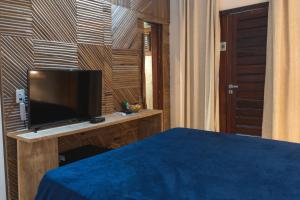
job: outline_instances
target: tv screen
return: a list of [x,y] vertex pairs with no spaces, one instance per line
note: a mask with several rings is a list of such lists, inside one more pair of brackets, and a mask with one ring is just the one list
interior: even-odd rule
[[92,117],[101,115],[101,104],[102,82],[102,72],[100,71],[61,70],[29,70],[28,73],[29,107],[29,127],[39,127],[48,124],[70,121],[79,121],[88,120]]

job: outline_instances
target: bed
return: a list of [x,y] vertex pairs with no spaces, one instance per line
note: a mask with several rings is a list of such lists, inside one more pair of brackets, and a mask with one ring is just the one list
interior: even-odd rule
[[235,135],[221,134],[190,129],[176,128],[119,149],[102,154],[67,165],[50,171],[45,174],[40,184],[36,198],[38,200],[91,200],[120,199],[135,200],[173,199],[244,200],[282,200],[286,199],[291,200],[300,199],[300,145],[296,144]]

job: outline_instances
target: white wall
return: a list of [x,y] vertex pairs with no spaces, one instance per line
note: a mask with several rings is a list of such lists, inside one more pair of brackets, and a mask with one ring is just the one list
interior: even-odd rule
[[235,8],[246,6],[253,4],[263,3],[264,2],[268,2],[268,0],[220,0],[220,8],[221,10],[225,10]]
[[[0,199],[2,200],[6,200],[6,188],[5,179],[6,181],[5,174],[5,164],[4,153],[3,136],[2,121],[2,117],[1,112],[2,114],[1,107],[0,105]],[[1,101],[0,103],[1,105]]]

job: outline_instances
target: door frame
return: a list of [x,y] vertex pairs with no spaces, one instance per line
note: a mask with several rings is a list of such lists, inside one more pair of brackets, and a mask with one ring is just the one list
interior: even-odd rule
[[[163,50],[163,24],[158,24],[160,23],[153,22],[146,20],[141,20],[142,22],[146,22],[151,24],[151,39],[152,55],[158,55],[156,56],[152,56],[152,62],[153,70],[152,68],[153,84],[153,108],[163,110],[164,104],[163,85],[164,87],[163,68],[162,58]],[[142,85],[143,105],[146,106],[146,95],[145,62],[144,41],[144,37],[142,37],[142,47],[143,45],[142,52],[142,71],[141,69],[142,75]],[[153,29],[157,31],[157,34],[152,34]],[[156,42],[157,46],[153,45],[152,46],[152,42]]]
[[[231,74],[232,68],[232,51],[225,50],[227,51],[221,51],[220,54],[219,89],[219,100],[220,130],[221,132],[230,133],[231,131],[231,123],[234,123],[229,119],[231,119],[229,109],[228,109],[232,104],[231,99],[227,98],[228,86],[229,83],[228,80],[232,80]],[[226,49],[230,48],[234,42],[232,35],[228,35],[229,25],[232,19],[232,14],[242,13],[247,11],[261,8],[265,8],[269,6],[269,2],[261,3],[242,7],[221,11],[220,12],[221,34],[221,42],[226,40]]]

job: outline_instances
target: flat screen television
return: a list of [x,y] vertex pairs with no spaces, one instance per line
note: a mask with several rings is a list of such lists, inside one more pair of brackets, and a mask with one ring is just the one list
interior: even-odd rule
[[41,69],[39,70],[29,70],[28,75],[29,110],[29,128],[37,128],[56,123],[84,121],[96,116],[101,116],[102,73],[101,71],[64,70]]

